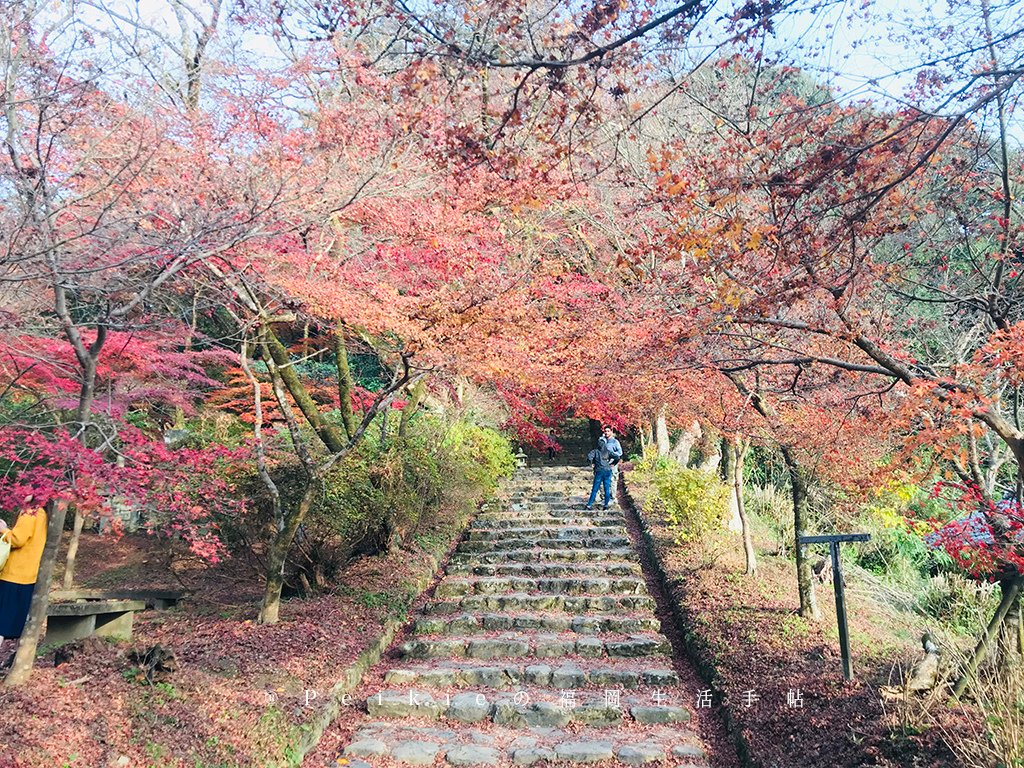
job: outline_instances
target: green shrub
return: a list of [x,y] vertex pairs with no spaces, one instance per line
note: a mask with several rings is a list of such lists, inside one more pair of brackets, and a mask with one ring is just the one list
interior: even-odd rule
[[510,441],[496,430],[459,420],[448,431],[443,446],[449,454],[449,462],[456,471],[456,476],[480,493],[490,493],[494,491],[499,480],[512,474],[516,466],[516,462]]
[[662,512],[677,542],[682,543],[689,542],[721,528],[727,509],[728,487],[723,484],[715,474],[695,469],[689,469],[663,457],[645,456],[637,466],[640,471],[650,473]]
[[[397,436],[398,419],[390,419],[388,433],[382,437],[380,428],[371,429],[359,446],[334,466],[324,480],[323,487],[300,530],[289,559],[286,594],[324,589],[337,581],[346,562],[356,555],[379,553],[410,542],[445,540],[435,548],[443,550],[451,534],[445,532],[451,522],[465,517],[483,496],[492,492],[501,477],[510,474],[516,466],[510,442],[500,433],[462,419],[451,422],[424,411],[411,421],[403,438]],[[269,496],[255,473],[246,483],[246,495],[253,499],[249,519],[226,525],[236,544],[258,551],[272,533]],[[270,470],[286,509],[293,508],[305,491],[306,475],[286,450],[282,461]]]

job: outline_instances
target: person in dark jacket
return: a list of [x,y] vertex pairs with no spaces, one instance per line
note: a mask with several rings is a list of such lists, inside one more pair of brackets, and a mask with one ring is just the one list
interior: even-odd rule
[[588,454],[588,462],[594,467],[594,478],[591,492],[586,508],[592,509],[598,493],[598,488],[603,488],[604,503],[603,508],[608,510],[611,498],[611,484],[613,469],[622,458],[622,449],[620,443],[615,437],[614,430],[609,426],[604,426],[602,437],[598,441],[598,447]]

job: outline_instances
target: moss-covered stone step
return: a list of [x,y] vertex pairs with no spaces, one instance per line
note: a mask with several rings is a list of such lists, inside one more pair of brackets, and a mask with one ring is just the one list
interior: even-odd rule
[[609,688],[636,689],[641,687],[664,688],[678,685],[679,680],[675,671],[667,667],[642,667],[608,658],[601,664],[561,661],[557,663],[540,661],[486,666],[469,661],[451,661],[429,664],[412,664],[393,668],[385,674],[385,683],[392,686],[426,686],[432,688],[484,687],[498,689],[506,689],[522,685],[549,686],[561,689],[596,688]]
[[626,537],[625,525],[620,523],[616,525],[583,527],[574,525],[549,525],[537,527],[503,528],[485,528],[481,527],[470,529],[467,534],[467,541],[487,541],[513,539],[556,540],[587,538]]
[[647,589],[643,579],[636,577],[607,578],[603,577],[565,577],[561,578],[541,577],[515,577],[511,576],[462,578],[449,576],[436,587],[435,596],[439,598],[456,597],[476,594],[491,595],[510,593],[570,595],[632,595],[643,594]]
[[[652,703],[650,698],[617,691],[613,699],[607,692],[592,694],[571,689],[522,688],[515,692],[496,692],[488,690],[464,691],[443,694],[416,688],[390,688],[374,693],[366,699],[367,710],[372,717],[392,719],[413,718],[428,720],[443,720],[467,723],[490,722],[500,725],[525,728],[534,727],[560,728],[573,724],[598,727],[611,727],[627,722],[647,724],[687,723],[691,719],[687,707],[660,699],[660,703]],[[662,697],[668,696],[662,692],[657,692]]]
[[407,641],[399,649],[400,657],[407,659],[421,659],[466,657],[476,659],[487,659],[529,657],[540,659],[558,658],[573,655],[589,658],[611,657],[630,658],[667,655],[672,651],[664,636],[652,634],[612,638],[592,635],[582,636],[575,633],[525,634],[512,632],[493,637],[481,637],[445,636],[437,639],[419,638]]
[[598,563],[574,563],[570,564],[556,563],[530,563],[484,564],[471,565],[467,563],[450,564],[447,570],[448,575],[534,577],[551,577],[555,578],[574,577],[610,577],[641,576],[642,572],[638,564],[633,562],[611,562]]
[[538,629],[560,632],[574,632],[579,634],[634,633],[659,631],[660,623],[652,614],[578,615],[559,613],[524,614],[489,613],[463,613],[450,617],[444,616],[422,617],[416,619],[412,628],[415,634],[466,634],[476,632],[506,631],[516,629]]
[[627,547],[631,543],[626,535],[600,535],[588,536],[581,532],[572,537],[545,539],[538,539],[533,537],[517,538],[508,537],[489,541],[463,541],[458,548],[459,553],[469,553],[523,549],[559,550],[566,549],[607,549]]
[[483,528],[500,528],[504,529],[553,525],[573,526],[587,528],[616,525],[621,525],[625,519],[621,516],[611,516],[606,514],[584,516],[579,514],[571,515],[536,515],[513,518],[506,515],[500,515],[490,514],[477,516],[472,523],[472,529]]
[[606,613],[626,611],[631,612],[655,609],[655,601],[646,595],[612,596],[589,596],[533,595],[515,593],[504,595],[469,595],[456,600],[437,600],[429,602],[424,606],[424,612],[427,616],[469,611],[505,612],[526,611],[560,611],[570,613]]
[[598,548],[568,549],[499,549],[475,552],[458,550],[452,556],[452,561],[456,564],[466,563],[473,564],[556,562],[582,562],[619,561],[635,556],[633,549],[625,546],[608,549]]
[[[444,727],[437,724],[418,726],[393,719],[369,722],[355,732],[344,752],[347,765],[358,765],[361,758],[376,759],[387,758],[401,765],[434,765],[441,758],[445,765],[462,766],[580,764],[593,764],[609,766],[676,765],[676,761],[685,761],[681,768],[708,768],[707,757],[695,734],[686,726],[652,726],[637,730],[635,726],[628,730],[604,729],[592,735],[553,728],[534,729],[530,731],[488,724],[486,730],[461,723],[456,727]],[[463,706],[472,712],[476,699],[466,701]]]

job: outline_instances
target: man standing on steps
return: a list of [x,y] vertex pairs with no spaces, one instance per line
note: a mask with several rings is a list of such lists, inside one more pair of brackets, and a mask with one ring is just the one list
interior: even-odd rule
[[588,461],[594,468],[594,478],[591,493],[586,508],[593,509],[593,505],[596,499],[599,487],[603,487],[604,499],[604,509],[608,509],[611,499],[611,486],[613,467],[618,464],[622,456],[622,449],[620,443],[615,437],[613,428],[606,425],[603,430],[603,435],[598,441],[598,447],[587,455]]

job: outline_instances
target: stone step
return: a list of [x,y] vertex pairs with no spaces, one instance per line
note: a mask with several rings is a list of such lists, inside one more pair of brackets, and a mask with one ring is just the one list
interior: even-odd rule
[[451,766],[548,765],[557,762],[569,764],[592,764],[596,762],[611,766],[631,766],[684,760],[683,768],[704,768],[708,766],[707,757],[696,736],[689,728],[662,726],[622,729],[604,729],[588,739],[586,735],[554,729],[524,731],[520,729],[491,725],[485,730],[462,726],[456,729],[433,726],[417,726],[399,721],[373,721],[359,728],[343,752],[349,765],[369,766],[358,758],[387,758],[401,765],[435,765],[438,759]]
[[[573,508],[582,509],[589,497],[592,483],[588,482],[569,490],[564,491],[556,497],[540,498],[527,494],[518,494],[506,497],[500,500],[501,507],[506,509],[524,506],[538,506],[556,508]],[[613,494],[612,501],[616,501]]]
[[453,658],[462,657],[485,660],[516,657],[555,658],[576,655],[587,658],[617,657],[630,658],[667,655],[672,651],[666,639],[660,635],[602,636],[581,636],[577,633],[547,634],[505,633],[494,637],[446,636],[438,639],[418,638],[403,643],[398,652],[403,659]]
[[497,528],[473,527],[468,532],[467,541],[482,541],[530,539],[541,540],[546,539],[559,540],[583,538],[623,537],[627,535],[623,522],[616,525],[602,526],[551,525],[540,527]]
[[576,535],[578,536],[553,539],[519,538],[507,538],[489,541],[475,541],[469,540],[461,542],[458,547],[458,552],[465,553],[486,552],[497,550],[524,549],[541,549],[554,550],[591,548],[596,549],[610,549],[630,546],[630,539],[626,536],[594,536]]
[[584,504],[589,496],[585,494],[564,503],[537,503],[521,502],[503,505],[499,508],[488,510],[489,513],[499,512],[505,516],[512,518],[534,515],[547,516],[582,516],[615,514],[619,512],[613,503],[608,510],[603,510],[602,505],[588,510]]
[[457,564],[467,563],[472,565],[502,563],[571,562],[584,562],[617,561],[636,556],[632,547],[618,547],[610,549],[596,548],[572,549],[526,549],[508,550],[504,549],[478,552],[464,552],[460,549],[453,553],[451,561]]
[[456,600],[441,600],[429,602],[424,606],[424,612],[427,616],[469,611],[505,612],[524,611],[561,611],[569,613],[606,613],[628,611],[655,610],[654,599],[647,595],[613,596],[588,596],[532,595],[513,593],[505,595],[469,595]]
[[559,516],[551,515],[545,516],[511,517],[506,515],[487,513],[476,516],[471,526],[472,531],[480,528],[495,529],[512,529],[536,527],[552,525],[574,526],[582,528],[591,528],[624,524],[624,518],[620,515],[589,515]]
[[477,577],[465,578],[449,576],[437,586],[435,593],[436,598],[458,597],[476,594],[491,595],[513,593],[571,595],[634,595],[646,593],[646,585],[643,579],[635,577],[616,578],[586,577],[546,578],[516,577]]
[[534,614],[462,613],[451,618],[440,616],[416,618],[412,629],[415,634],[466,634],[474,632],[505,631],[515,629],[539,629],[562,632],[572,632],[589,635],[611,633],[635,633],[647,631],[658,632],[661,623],[651,614],[634,615],[622,614],[608,616],[572,615],[554,613]]
[[579,522],[590,525],[599,520],[609,520],[614,524],[623,522],[624,518],[620,512],[614,509],[604,510],[600,508],[586,510],[582,502],[578,506],[561,509],[555,509],[547,507],[536,509],[526,509],[514,511],[490,512],[482,512],[475,520],[508,521],[507,527],[517,527],[521,525],[546,525],[551,524],[570,525]]
[[667,667],[637,667],[634,663],[617,659],[608,659],[599,665],[579,663],[573,664],[559,663],[557,667],[543,663],[506,664],[498,666],[475,665],[471,662],[445,662],[441,665],[409,664],[390,669],[385,676],[385,683],[392,686],[421,686],[443,688],[485,687],[495,689],[505,689],[521,685],[552,686],[561,689],[572,689],[589,687],[634,689],[642,687],[664,688],[679,685],[679,679],[675,671]]
[[609,696],[606,691],[596,695],[571,689],[553,689],[530,687],[511,692],[496,692],[489,690],[465,690],[449,693],[412,688],[389,688],[370,695],[365,702],[370,717],[389,719],[411,718],[466,723],[492,722],[498,725],[517,727],[565,727],[571,724],[599,727],[606,727],[635,722],[646,725],[690,722],[690,713],[680,700],[670,703],[671,695],[657,690],[650,697],[619,691],[617,696]]
[[602,577],[642,576],[642,572],[639,565],[633,562],[605,562],[598,564],[585,563],[561,564],[522,563],[502,564],[479,564],[471,566],[467,563],[449,564],[446,572],[450,575],[536,577]]

